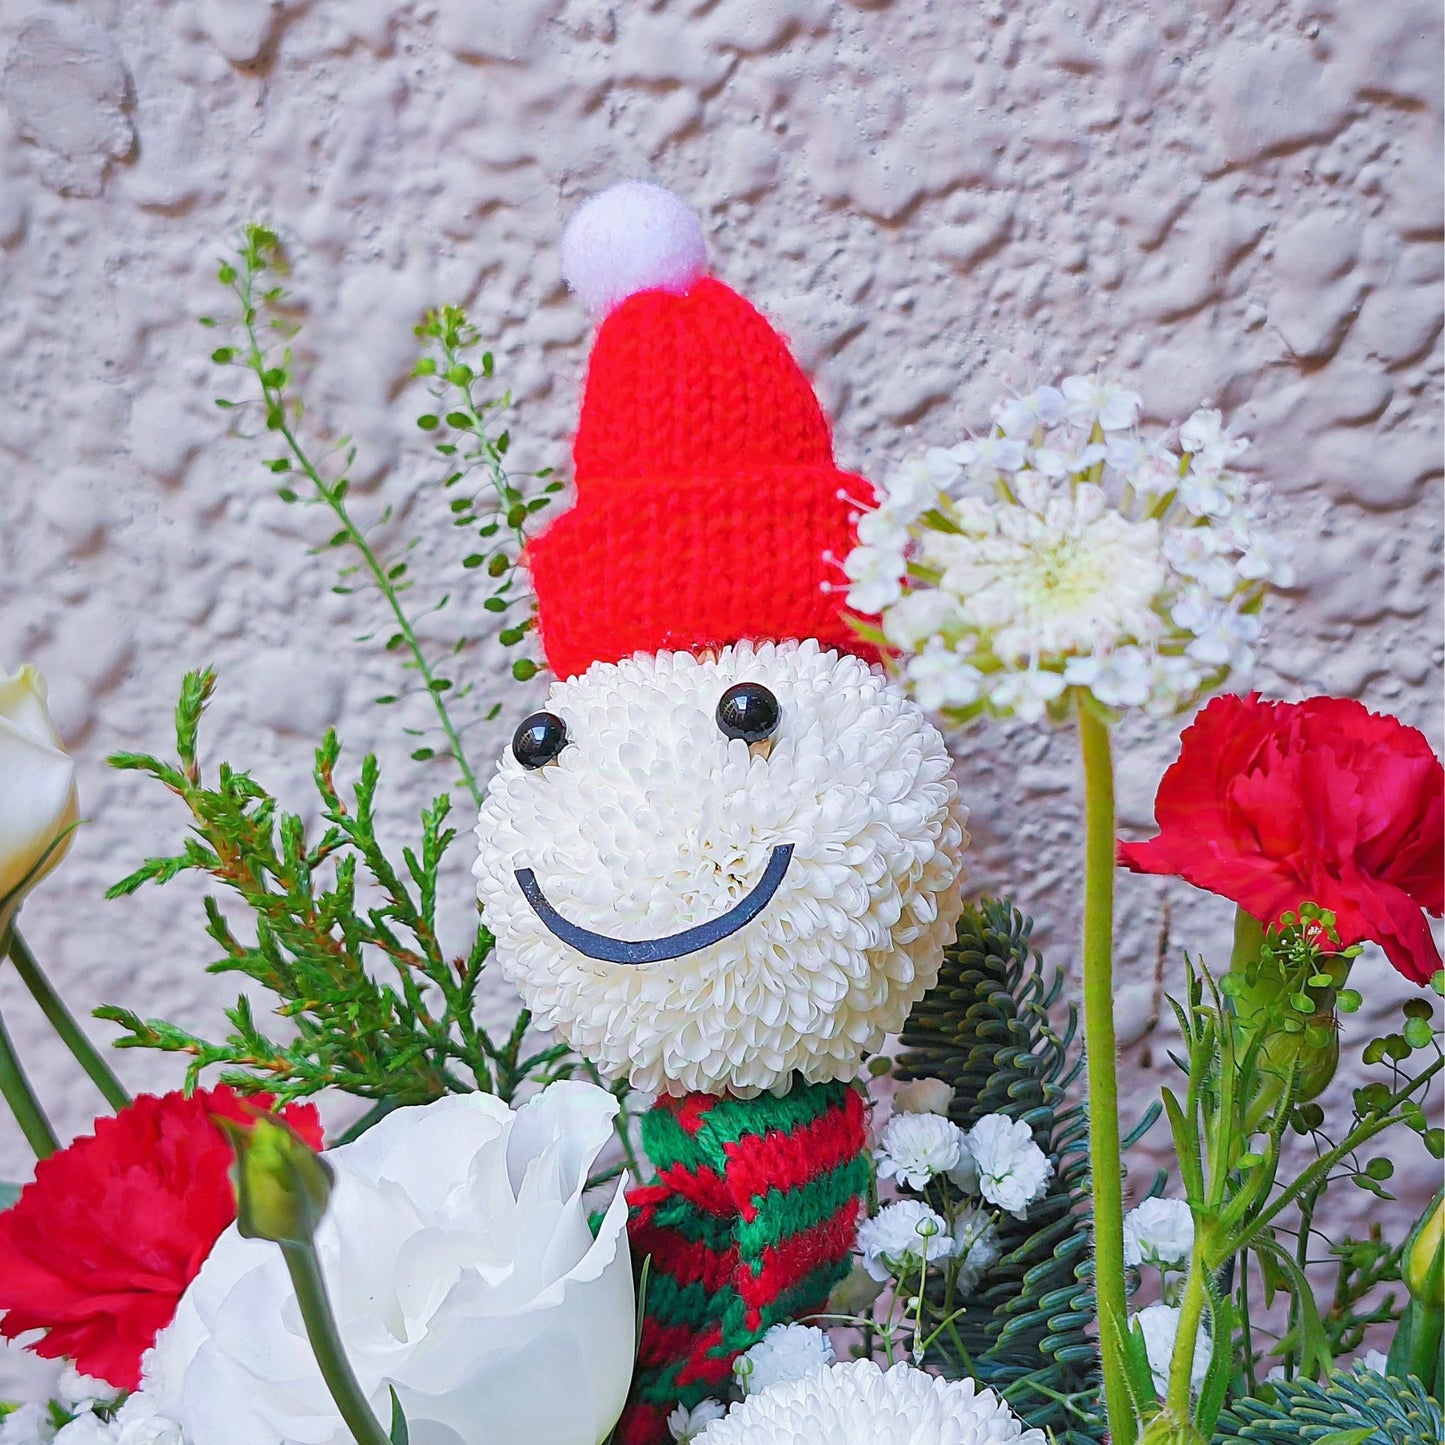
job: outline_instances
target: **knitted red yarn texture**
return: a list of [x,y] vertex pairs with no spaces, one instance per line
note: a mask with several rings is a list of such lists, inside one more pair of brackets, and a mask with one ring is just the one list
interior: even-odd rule
[[549,666],[560,679],[641,651],[700,650],[744,640],[816,639],[825,646],[877,658],[841,615],[842,593],[823,590],[844,583],[840,564],[857,541],[852,516],[874,496],[867,480],[836,468],[830,432],[813,390],[781,338],[755,308],[715,278],[702,278],[684,296],[658,290],[635,293],[605,318],[594,343],[574,452],[575,504],[529,544],[526,556],[538,601],[541,644]]

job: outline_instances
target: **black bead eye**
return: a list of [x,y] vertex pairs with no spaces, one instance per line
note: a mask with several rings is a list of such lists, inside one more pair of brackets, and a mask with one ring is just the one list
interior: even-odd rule
[[532,714],[524,719],[515,732],[512,743],[512,751],[518,762],[526,769],[535,770],[555,760],[568,743],[566,727],[562,719],[553,714],[543,711]]
[[719,700],[716,712],[716,721],[721,731],[730,739],[740,739],[750,745],[764,741],[774,733],[780,721],[780,706],[774,694],[761,684],[744,682],[728,688]]

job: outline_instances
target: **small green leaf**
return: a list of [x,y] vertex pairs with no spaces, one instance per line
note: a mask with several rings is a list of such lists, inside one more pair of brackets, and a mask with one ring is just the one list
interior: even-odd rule
[[1433,1040],[1434,1032],[1431,1022],[1428,1018],[1412,1017],[1405,1022],[1402,1036],[1412,1049],[1416,1050],[1428,1047]]
[[1362,995],[1355,989],[1341,989],[1337,996],[1337,1007],[1341,1013],[1356,1013],[1362,1005]]
[[529,659],[519,659],[512,664],[512,676],[519,681],[526,681],[535,676],[538,670],[537,664]]
[[439,418],[433,414],[424,414],[418,418],[417,423],[418,427],[425,431],[430,431],[434,430],[439,426],[440,422]]

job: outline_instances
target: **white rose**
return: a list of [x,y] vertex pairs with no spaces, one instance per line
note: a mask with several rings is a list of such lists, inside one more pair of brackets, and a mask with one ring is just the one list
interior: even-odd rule
[[[328,1152],[336,1184],[315,1242],[346,1351],[364,1392],[383,1425],[390,1420],[388,1386],[395,1386],[414,1439],[432,1445],[465,1445],[484,1436],[490,1445],[595,1445],[607,1435],[623,1406],[634,1363],[634,1294],[626,1232],[627,1207],[620,1183],[594,1240],[582,1196],[590,1168],[610,1138],[618,1104],[609,1092],[578,1080],[555,1083],[514,1112],[493,1096],[469,1093],[394,1112],[353,1143]],[[222,1235],[145,1364],[145,1390],[195,1445],[346,1445],[350,1438],[324,1385],[302,1326],[281,1250],[265,1242],[242,1239],[234,1225]]]
[[59,862],[69,845],[68,831],[79,816],[74,764],[64,751],[48,714],[46,684],[38,671],[27,663],[12,676],[0,669],[0,935],[5,931],[23,893]]
[[922,1113],[946,1115],[954,1097],[955,1090],[943,1080],[933,1078],[921,1078],[903,1083],[896,1089],[893,1099],[894,1113]]

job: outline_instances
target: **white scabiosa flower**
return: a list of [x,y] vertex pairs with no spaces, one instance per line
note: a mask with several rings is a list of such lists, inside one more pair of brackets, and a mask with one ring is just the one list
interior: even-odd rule
[[[553,1028],[606,1076],[652,1093],[785,1091],[799,1072],[810,1082],[855,1078],[863,1053],[876,1052],[933,983],[962,907],[963,818],[944,740],[925,713],[879,670],[810,641],[729,645],[715,654],[645,653],[554,684],[544,706],[565,725],[566,744],[553,762],[529,770],[507,749],[488,790],[478,825],[478,890],[504,975],[518,987],[540,1027]],[[744,682],[765,687],[776,698],[779,720],[765,747],[722,732],[716,714],[724,691]],[[609,961],[605,954],[681,939],[737,915],[740,922],[660,960]]]
[[831,1366],[837,1357],[828,1335],[820,1328],[787,1322],[771,1327],[760,1341],[742,1354],[734,1364],[734,1372],[745,1393],[750,1395],[778,1384],[798,1379]]
[[965,1145],[962,1130],[946,1118],[934,1113],[895,1113],[883,1129],[875,1155],[879,1177],[886,1179],[893,1178],[914,1189],[922,1189],[934,1176],[947,1173],[958,1165]]
[[1053,1172],[1053,1164],[1035,1142],[1027,1124],[996,1113],[983,1116],[967,1133],[967,1144],[977,1175],[977,1190],[985,1200],[1021,1219],[1026,1216],[1027,1207],[1043,1195]]
[[873,1279],[883,1281],[904,1273],[916,1272],[924,1262],[930,1263],[950,1257],[957,1248],[946,1220],[919,1200],[907,1199],[883,1207],[873,1216],[863,1221],[858,1230],[858,1245],[863,1255],[864,1267]]
[[691,1408],[679,1405],[669,1414],[667,1422],[670,1434],[677,1445],[687,1445],[696,1440],[704,1429],[713,1422],[722,1419],[726,1413],[726,1407],[720,1400],[708,1398]]
[[893,1106],[895,1114],[920,1113],[946,1115],[954,1097],[955,1090],[943,1080],[932,1078],[922,1078],[908,1081],[898,1086],[893,1095]]
[[[1180,1311],[1175,1307],[1160,1303],[1147,1306],[1132,1316],[1131,1323],[1136,1325],[1142,1333],[1156,1392],[1161,1400],[1165,1397],[1172,1359],[1179,1328]],[[1213,1342],[1207,1329],[1202,1324],[1197,1334],[1191,1368],[1191,1387],[1195,1392],[1201,1387],[1207,1374]]]
[[1123,1222],[1125,1264],[1131,1266],[1149,1264],[1164,1269],[1182,1269],[1187,1266],[1194,1244],[1194,1228],[1192,1215],[1186,1201],[1151,1197],[1127,1213]]
[[882,633],[901,654],[900,671],[920,703],[962,723],[986,713],[1032,721],[1065,715],[1069,689],[1082,689],[1105,707],[1167,715],[1186,708],[1230,677],[1241,684],[1253,665],[1258,609],[1266,587],[1291,585],[1286,548],[1264,525],[1264,491],[1231,468],[1248,441],[1228,433],[1218,411],[1200,410],[1182,425],[1175,450],[1162,438],[1141,435],[1139,394],[1101,376],[1075,376],[995,403],[989,433],[912,458],[898,471],[913,489],[910,508],[897,508],[885,486],[876,516],[860,519],[860,535],[888,541],[886,601],[871,543],[859,548],[845,568],[862,589],[849,605],[879,604]]
[[948,1381],[902,1362],[885,1371],[870,1360],[857,1360],[749,1396],[698,1437],[698,1445],[912,1445],[1045,1445],[1045,1437],[1038,1429],[1028,1429],[991,1390],[981,1388],[971,1379]]

